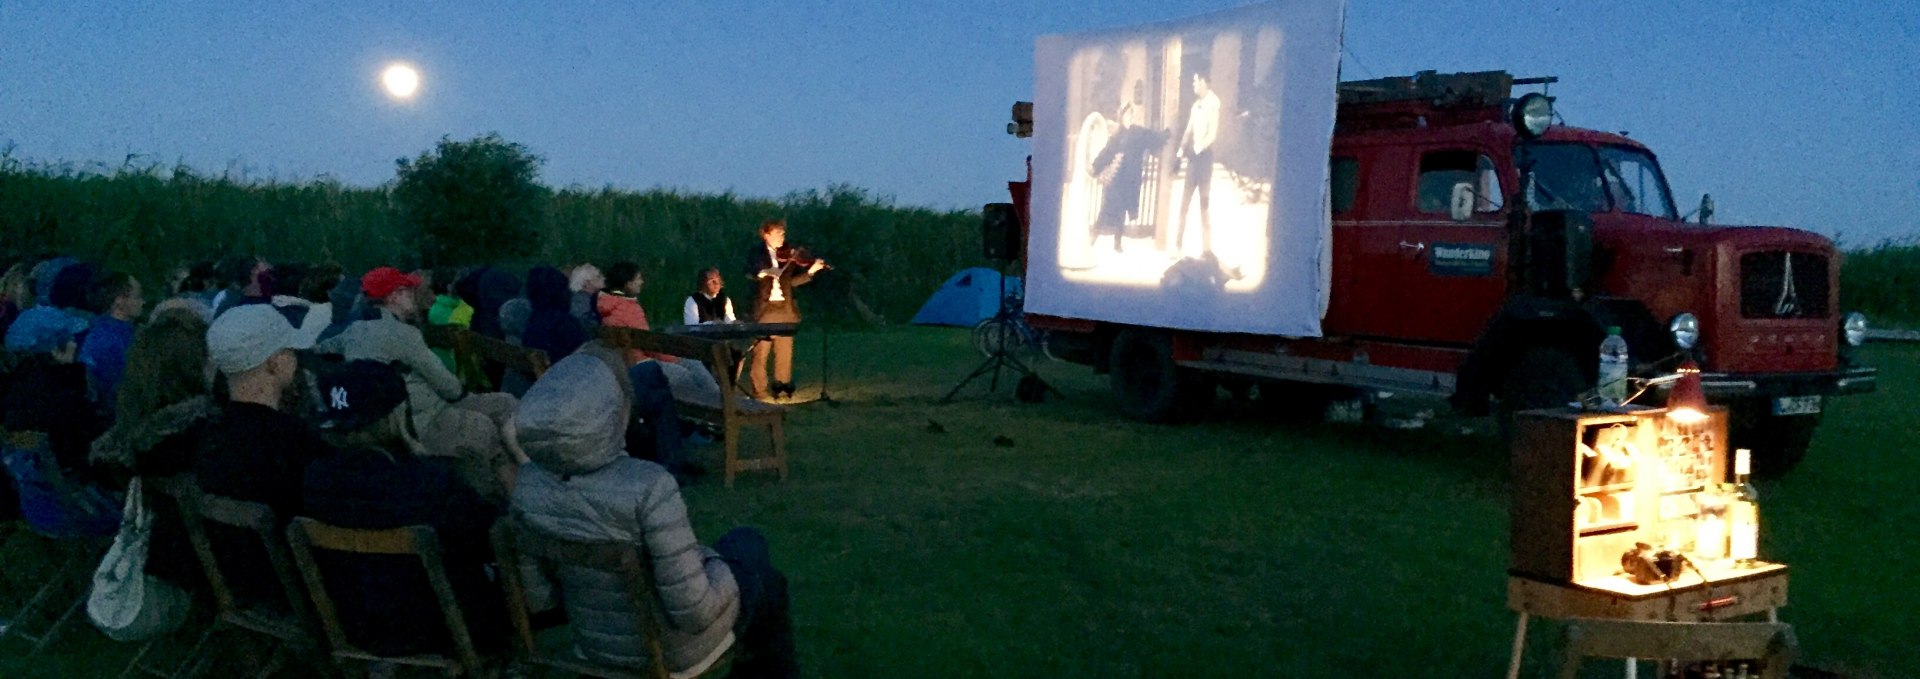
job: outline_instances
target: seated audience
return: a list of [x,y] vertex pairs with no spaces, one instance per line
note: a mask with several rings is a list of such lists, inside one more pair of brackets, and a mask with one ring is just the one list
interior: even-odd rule
[[[463,328],[470,328],[474,312],[473,307],[454,294],[453,287],[457,274],[451,270],[436,271],[430,286],[435,296],[427,315],[428,325],[443,326],[449,325]],[[446,348],[432,348],[433,351],[447,368],[458,376],[461,371],[452,349]]]
[[[501,591],[489,581],[486,569],[492,558],[488,533],[499,512],[461,481],[448,460],[426,457],[406,411],[408,388],[402,375],[390,364],[359,359],[324,372],[317,378],[323,407],[319,428],[338,452],[307,467],[303,490],[304,515],[334,526],[361,529],[386,529],[425,524],[435,529],[448,578],[477,648],[502,649],[506,638],[506,616]],[[453,650],[437,599],[417,560],[407,556],[334,554],[319,554],[333,602],[350,642],[383,657]]]
[[[17,484],[21,513],[36,531],[54,537],[112,535],[120,524],[119,500],[103,490],[102,479],[87,462],[87,447],[107,426],[90,401],[85,367],[75,362],[79,336],[87,327],[84,320],[48,309],[52,313],[23,315],[8,331],[4,348],[18,360],[8,379],[5,393],[0,395],[0,423],[11,433],[44,433],[51,460],[7,446],[5,462],[11,484]],[[48,463],[59,469],[46,469]]]
[[569,289],[566,276],[556,269],[549,267],[538,267],[529,272],[527,284],[527,298],[530,310],[522,340],[524,346],[544,351],[550,360],[557,363],[590,339],[580,320],[571,312],[573,296]]
[[[523,447],[534,462],[525,466],[513,494],[512,511],[530,529],[558,537],[587,541],[629,541],[644,548],[652,563],[664,633],[663,650],[667,666],[677,671],[697,666],[721,650],[728,631],[734,632],[739,650],[732,669],[735,677],[797,677],[785,576],[772,567],[763,537],[750,528],[735,529],[709,549],[699,545],[688,520],[686,506],[672,477],[659,465],[627,456],[621,445],[631,397],[621,389],[618,371],[596,356],[582,355],[559,361],[529,392],[515,418]],[[640,667],[651,660],[636,623],[637,613],[610,576],[560,564],[553,573],[568,594],[564,603],[573,626],[577,652],[595,662]]]
[[[610,285],[598,299],[598,309],[606,326],[651,330],[646,315],[637,298],[645,283],[636,263],[622,262],[608,268]],[[659,362],[658,368],[671,385],[674,397],[685,400],[717,402],[719,395],[719,385],[713,376],[698,362],[682,363],[673,355],[630,350],[627,357],[629,365],[650,360]]]
[[516,400],[508,394],[468,394],[459,380],[430,350],[420,330],[409,323],[420,321],[421,311],[414,291],[422,282],[420,278],[386,266],[369,271],[362,279],[362,290],[370,307],[365,315],[339,334],[318,344],[319,353],[340,355],[349,360],[371,360],[405,366],[411,414],[416,431],[422,431],[430,455],[452,458],[463,478],[482,495],[497,503],[504,502],[519,460],[502,428],[510,421]]
[[217,318],[233,307],[246,304],[265,304],[270,302],[270,278],[271,268],[265,260],[256,257],[241,255],[234,255],[221,259],[215,266],[215,272],[222,282],[224,288],[214,296],[211,306]]
[[455,293],[465,302],[473,307],[474,311],[471,328],[477,334],[495,339],[506,340],[507,336],[501,327],[501,311],[503,305],[521,294],[522,285],[519,279],[509,272],[491,267],[479,267],[454,284]]
[[100,277],[90,292],[90,306],[101,311],[101,315],[96,318],[80,348],[79,361],[86,366],[95,401],[103,412],[112,413],[121,379],[125,370],[127,353],[134,340],[135,322],[144,310],[145,302],[139,282],[123,272],[112,272]]
[[[213,368],[208,359],[207,319],[192,308],[157,309],[151,320],[139,329],[128,352],[113,427],[92,443],[89,460],[98,468],[119,480],[134,476],[169,477],[194,470],[205,430],[221,410],[211,395]],[[148,504],[154,515],[145,572],[191,591],[203,589],[204,577],[173,502],[152,502]]]
[[731,300],[722,293],[724,283],[719,268],[707,268],[698,274],[695,292],[687,298],[683,307],[683,324],[688,325],[715,323],[733,323],[737,321]]
[[22,312],[33,304],[29,275],[30,267],[27,262],[13,264],[0,279],[0,337],[3,337],[8,327]]
[[[218,417],[206,429],[194,470],[202,492],[262,504],[272,509],[283,523],[299,514],[302,477],[307,466],[332,451],[307,423],[291,411],[299,385],[298,351],[309,348],[293,323],[277,308],[265,303],[235,306],[215,319],[206,332],[209,360],[225,380],[227,394]],[[238,595],[250,602],[272,604],[285,598],[264,553],[250,537],[236,535],[220,526],[207,527],[223,571]]]
[[597,298],[606,286],[606,281],[598,268],[589,263],[583,263],[571,269],[569,273],[569,287],[572,293],[569,311],[583,326],[591,334],[601,323],[601,316],[597,311]]

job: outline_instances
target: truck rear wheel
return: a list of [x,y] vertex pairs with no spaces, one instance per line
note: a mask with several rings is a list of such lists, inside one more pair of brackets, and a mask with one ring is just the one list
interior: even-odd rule
[[1114,337],[1109,360],[1111,389],[1121,412],[1130,418],[1151,422],[1171,422],[1198,407],[1197,401],[1203,388],[1210,396],[1212,384],[1175,364],[1171,339],[1166,333],[1128,328],[1121,331]]
[[1768,403],[1762,402],[1756,405],[1736,404],[1730,410],[1729,435],[1732,447],[1751,449],[1752,472],[1756,477],[1778,478],[1791,471],[1804,459],[1822,418],[1820,414],[1781,416],[1771,414]]

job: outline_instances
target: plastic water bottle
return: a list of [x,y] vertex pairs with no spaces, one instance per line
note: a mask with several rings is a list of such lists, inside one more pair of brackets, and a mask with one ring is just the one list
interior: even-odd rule
[[1617,325],[1607,328],[1608,335],[1599,347],[1598,392],[1605,407],[1612,408],[1620,406],[1627,398],[1627,379],[1629,364],[1629,351],[1627,343],[1621,335],[1621,329]]

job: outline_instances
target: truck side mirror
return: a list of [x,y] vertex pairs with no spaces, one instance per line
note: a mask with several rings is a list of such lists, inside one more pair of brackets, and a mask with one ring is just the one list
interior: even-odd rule
[[1703,225],[1709,224],[1714,212],[1714,203],[1709,193],[1703,193],[1699,207],[1697,211],[1699,223]]
[[1476,196],[1471,184],[1467,182],[1458,182],[1453,185],[1450,200],[1450,216],[1453,221],[1459,222],[1468,221],[1473,215],[1476,202]]

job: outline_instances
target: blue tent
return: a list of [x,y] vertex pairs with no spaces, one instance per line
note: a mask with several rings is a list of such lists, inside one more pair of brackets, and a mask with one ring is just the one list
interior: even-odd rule
[[[950,277],[927,301],[913,318],[912,323],[917,324],[971,327],[982,320],[993,316],[998,311],[1001,274],[993,269],[976,267],[963,270]],[[1019,296],[1021,289],[1020,277],[1007,276],[1006,291],[1009,296]]]

